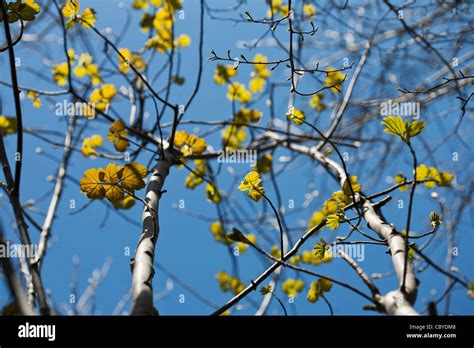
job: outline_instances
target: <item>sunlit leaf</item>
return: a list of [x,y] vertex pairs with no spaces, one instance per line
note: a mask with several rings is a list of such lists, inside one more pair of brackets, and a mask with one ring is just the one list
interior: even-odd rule
[[124,198],[124,193],[123,189],[119,185],[119,173],[123,168],[120,166],[116,166],[113,162],[109,164],[105,167],[104,184],[105,194],[110,202],[116,202]]
[[384,132],[394,135],[402,137],[405,135],[406,131],[406,124],[400,116],[396,117],[397,116],[389,116],[384,118],[382,123],[385,127]]
[[127,138],[128,132],[122,120],[115,120],[109,128],[109,132],[107,137],[109,141],[113,143],[115,149],[120,152],[124,152],[130,145],[130,144]]
[[144,166],[136,162],[130,162],[125,165],[121,174],[121,184],[124,189],[128,191],[132,191],[142,189],[145,185],[144,179],[147,174],[147,168]]
[[80,190],[84,192],[88,198],[93,199],[103,199],[105,196],[105,189],[102,183],[104,179],[105,173],[102,168],[96,169],[92,168],[85,171],[84,176],[80,181]]
[[340,219],[338,215],[336,214],[332,214],[327,217],[326,224],[332,230],[333,230],[339,227],[340,221]]
[[294,122],[295,124],[299,126],[303,124],[306,118],[304,113],[300,110],[294,107],[291,107],[286,116],[287,116],[287,119]]

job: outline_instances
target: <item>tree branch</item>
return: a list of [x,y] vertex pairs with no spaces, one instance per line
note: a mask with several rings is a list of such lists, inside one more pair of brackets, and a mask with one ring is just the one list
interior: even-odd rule
[[149,204],[144,206],[142,218],[143,229],[138,244],[135,257],[132,261],[132,271],[133,275],[132,282],[132,304],[131,315],[151,315],[153,312],[153,301],[152,282],[154,274],[154,253],[155,247],[159,234],[159,219],[158,215],[159,203],[162,193],[162,189],[166,178],[169,172],[171,164],[171,154],[165,150],[165,156],[160,159],[155,167],[148,183],[145,201]]

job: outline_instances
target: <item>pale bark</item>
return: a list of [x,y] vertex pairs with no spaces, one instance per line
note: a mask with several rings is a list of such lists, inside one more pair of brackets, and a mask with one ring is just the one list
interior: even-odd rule
[[[20,238],[23,245],[28,246],[32,245],[29,234],[27,225],[23,215],[23,210],[18,196],[13,189],[14,187],[14,181],[11,170],[5,150],[3,139],[3,137],[0,133],[0,161],[2,165],[5,178],[9,192],[9,199],[12,207]],[[26,258],[29,272],[31,275],[31,282],[34,288],[35,294],[38,300],[41,314],[49,316],[50,312],[43,283],[40,274],[39,269],[34,257],[32,256]]]
[[399,288],[391,292],[380,298],[380,302],[384,307],[387,314],[394,315],[414,315],[419,314],[412,308],[417,296],[417,280],[415,276],[411,260],[408,260],[407,265],[405,288],[404,293],[401,289],[403,281],[405,258],[405,250],[406,246],[405,241],[402,235],[398,233],[393,225],[386,222],[383,218],[377,211],[372,202],[366,200],[363,205],[363,215],[368,227],[377,233],[379,237],[387,241],[390,249],[390,253],[392,257],[392,261],[398,280]]
[[66,170],[71,154],[72,138],[76,121],[76,116],[72,115],[69,121],[64,143],[64,152],[62,160],[57,173],[56,181],[53,193],[44,223],[40,235],[40,239],[38,245],[38,253],[36,261],[40,266],[43,258],[46,253],[48,241],[51,233],[51,229],[60,199],[62,194],[64,181],[66,174]]
[[142,218],[143,228],[136,251],[135,257],[132,261],[132,304],[131,315],[153,315],[153,301],[152,282],[154,274],[154,252],[159,233],[159,219],[158,215],[159,203],[162,193],[163,186],[171,165],[170,159],[168,157],[168,152],[165,151],[165,156],[160,159],[154,169],[147,186],[147,191],[145,200],[147,204],[144,207]]
[[[33,315],[35,314],[32,307],[33,304],[29,305],[27,298],[20,280],[16,275],[12,264],[10,258],[6,257],[0,257],[0,261],[7,284],[12,294],[18,309],[18,314],[23,315]],[[3,233],[4,232],[0,231],[0,245],[7,245],[3,237]]]
[[338,255],[344,259],[357,273],[362,280],[367,286],[370,289],[373,296],[376,297],[380,294],[379,290],[364,270],[360,267],[358,263],[342,250],[337,250]]
[[[273,278],[270,282],[269,285],[272,290],[272,291],[266,294],[263,298],[261,303],[255,314],[255,316],[260,316],[265,315],[266,312],[271,303],[273,296],[272,292],[276,287],[277,283],[278,280],[282,271],[281,267],[275,270]],[[289,244],[287,234],[285,231],[284,236],[284,240],[285,250],[289,249]]]
[[109,272],[112,262],[110,258],[107,258],[101,268],[93,271],[91,276],[88,280],[89,284],[88,286],[77,302],[76,307],[77,312],[80,315],[89,315],[94,313],[90,313],[91,306],[89,302],[92,297],[95,296],[97,289],[101,283],[107,276]]

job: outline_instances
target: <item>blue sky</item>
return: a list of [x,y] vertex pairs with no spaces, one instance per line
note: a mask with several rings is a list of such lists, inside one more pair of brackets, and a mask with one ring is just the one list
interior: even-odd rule
[[[53,237],[42,272],[45,285],[58,305],[69,301],[74,256],[79,257],[79,295],[84,291],[93,270],[100,267],[108,257],[112,260],[110,272],[96,292],[96,314],[110,314],[131,285],[130,256],[124,254],[128,247],[133,254],[141,229],[111,212],[104,226],[100,227],[106,213],[105,205],[95,201],[79,214],[70,215],[89,201],[79,190],[77,182],[85,169],[107,165],[108,160],[84,158],[80,153],[74,153],[68,173],[75,179],[67,181],[53,229]],[[183,187],[186,170],[173,167],[165,185],[166,192],[160,203],[160,234],[155,255],[158,261],[191,287],[218,305],[224,304],[232,295],[220,291],[214,275],[220,271],[231,272],[231,263],[226,247],[215,242],[209,230],[209,223],[188,215],[172,207],[183,199],[187,210],[216,220],[215,206],[206,201],[203,185],[192,191]],[[238,47],[238,41],[255,39],[261,35],[260,27],[212,20],[205,16],[204,66],[202,88],[185,118],[199,121],[228,119],[231,115],[231,105],[225,97],[227,88],[213,84],[212,78],[216,63],[207,60],[212,49],[223,56],[228,48],[236,55],[244,53],[251,58],[258,52],[278,60],[284,53],[272,47],[259,47],[249,52]],[[305,223],[337,187],[336,183],[309,159],[300,157],[278,177],[283,203],[293,199],[297,207],[304,203],[307,193],[317,191],[317,195],[307,209],[287,217],[291,227]],[[54,186],[46,178],[55,173],[58,163],[50,157],[61,158],[62,148],[55,149],[30,135],[26,134],[21,197],[23,202],[41,197]],[[410,173],[409,153],[395,137],[382,136],[394,148],[383,171],[376,171],[382,157],[375,152],[364,164],[357,160],[349,161],[350,174],[358,176],[365,192],[374,193],[391,185],[387,178],[399,172]],[[188,33],[192,40],[191,45],[183,50],[181,75],[186,78],[185,86],[173,88],[171,100],[176,104],[186,101],[194,85],[198,47],[199,3],[195,0],[187,0],[184,6],[185,18],[177,21],[177,33]],[[15,49],[22,63],[18,69],[20,85],[57,91],[58,86],[31,75],[31,69],[38,70],[51,77],[50,67],[45,66],[45,57],[55,62],[64,61],[60,46],[52,41],[44,48],[24,41]],[[155,303],[161,314],[169,315],[196,314],[204,315],[212,312],[212,308],[202,303],[175,283],[171,292]],[[62,98],[43,98],[43,108],[34,109],[29,100],[23,100],[24,122],[28,127],[65,131],[67,119],[54,115],[54,104]],[[471,249],[473,244],[472,219],[463,215],[455,240],[460,252],[453,262],[470,280],[474,277]],[[435,143],[442,138],[444,131],[453,127],[452,119],[432,116],[440,109],[448,110],[458,104],[452,99],[439,101],[436,106],[422,109],[422,118],[429,123],[423,136],[425,140]],[[101,29],[109,27],[118,34],[124,22],[124,10],[119,9],[115,0],[84,1],[80,2],[83,8],[92,7],[97,11],[97,27]],[[459,184],[473,171],[470,164],[452,161],[452,152],[457,151],[461,159],[468,158],[468,150],[454,139],[435,154],[440,169],[458,172],[464,165],[466,172],[456,179]],[[421,281],[416,309],[424,310],[426,301],[438,298],[444,291],[445,279],[431,267],[419,275]],[[336,314],[368,314],[360,308],[367,302],[343,288],[335,286],[328,295]],[[429,228],[428,212],[438,208],[425,187],[419,187],[415,201],[412,231],[421,234]],[[368,274],[391,272],[391,260],[382,246],[366,246],[365,259],[361,264]],[[339,258],[320,266],[314,270],[354,285],[365,291],[364,286],[352,269]],[[400,228],[405,224],[408,194],[396,190],[391,203],[383,210],[386,218]],[[258,255],[250,250],[238,258],[241,279],[246,284],[264,270]],[[293,305],[286,304],[291,313],[327,315],[328,310],[324,302],[309,304],[304,298],[311,279],[304,276],[307,285]],[[365,75],[353,99],[372,98],[388,99],[399,95],[395,88],[376,89]],[[136,51],[142,48],[147,36],[138,29],[139,13],[133,12],[132,24],[119,45]],[[464,289],[455,288],[451,302],[451,312],[458,314],[473,314],[474,304],[467,296]],[[4,195],[0,200],[0,216],[11,240],[16,242],[17,238],[11,227],[12,213]],[[442,264],[446,254],[446,242],[442,227],[429,255]],[[424,69],[414,70],[399,68],[398,80],[409,86],[423,75]],[[278,89],[275,107],[278,118],[283,120],[288,99],[287,87]],[[13,116],[14,110],[10,90],[0,86],[4,114]],[[225,164],[218,181],[223,190],[235,189],[227,172],[232,165]],[[393,275],[375,282],[384,293],[395,288],[397,278]],[[261,209],[261,203],[250,202],[244,193],[234,192],[234,197],[243,205],[254,211]],[[341,60],[331,61],[324,51],[312,51],[306,58],[318,59],[335,66],[341,66]],[[359,154],[379,148],[379,143],[363,145],[360,149],[345,149],[352,160]],[[106,135],[108,125],[97,121],[85,131],[85,135],[98,134]],[[264,2],[254,0],[244,7],[263,17],[266,10]],[[163,291],[168,278],[157,269],[154,284],[155,293]],[[377,118],[363,133],[364,138],[380,134],[382,130]],[[127,119],[129,107],[123,99],[112,106],[118,115]],[[140,222],[142,208],[139,204],[124,213],[129,219]],[[101,43],[88,31],[99,62],[103,59]],[[5,54],[0,54],[1,80],[9,80]],[[242,310],[234,310],[232,314],[254,314],[254,308],[244,300]],[[268,110],[263,99],[255,105],[263,112],[262,125],[268,121]],[[251,69],[241,66],[237,80],[246,83]],[[329,109],[315,120],[321,128],[328,125]],[[272,78],[284,83],[286,68],[276,69]],[[232,166],[242,177],[250,169],[247,163]],[[15,150],[15,138],[11,136],[5,139],[10,156]],[[0,306],[9,302],[9,294],[1,284]],[[207,142],[216,147],[220,145],[218,133],[206,138]],[[331,241],[335,238],[335,232],[326,229],[319,235]],[[379,70],[375,54],[367,70],[374,73]],[[270,199],[276,196],[267,177],[264,182]],[[78,41],[71,41],[78,54],[88,50]],[[37,208],[46,212],[49,199],[38,200]],[[113,77],[106,80],[119,86],[125,83],[124,79]],[[357,64],[362,50],[346,56]],[[274,300],[268,313],[282,314]],[[182,128],[200,134],[205,128],[191,126]],[[282,279],[298,277],[294,271],[286,270]],[[298,97],[294,105],[306,108],[307,101]],[[452,195],[445,189],[439,189],[439,194],[445,196],[448,203]],[[147,109],[151,116],[148,126],[154,118],[154,108],[149,102]],[[397,209],[398,198],[405,199],[405,209]],[[279,150],[274,158],[291,155],[286,150]],[[147,163],[150,158],[148,153],[139,158],[140,163]],[[303,249],[310,250],[317,239],[311,239]],[[38,232],[32,228],[30,233],[34,241],[38,241]],[[422,142],[414,142],[415,148],[423,153]],[[302,88],[311,87],[311,80],[303,80]],[[69,200],[76,200],[76,210],[69,208]],[[223,6],[231,1],[213,2],[213,6]],[[41,223],[44,217],[40,214],[30,213]],[[157,70],[165,59],[161,58],[154,64]],[[262,296],[257,292],[251,298],[258,302]],[[171,114],[165,114],[165,123],[171,122]],[[26,33],[36,33],[35,23]],[[291,232],[294,241],[302,232]],[[280,27],[279,36],[285,38],[286,32]],[[40,146],[48,155],[36,153]],[[179,303],[181,293],[185,295],[185,303]],[[276,236],[277,230],[267,230],[268,234]],[[354,71],[348,70],[348,80]]]

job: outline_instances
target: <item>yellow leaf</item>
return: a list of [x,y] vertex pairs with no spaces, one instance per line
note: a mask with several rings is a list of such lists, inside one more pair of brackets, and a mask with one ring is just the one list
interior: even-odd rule
[[229,84],[228,87],[227,98],[232,101],[232,100],[236,100],[244,104],[249,102],[253,99],[251,93],[247,90],[243,84],[236,82],[233,83]]
[[191,40],[189,36],[185,34],[181,34],[176,40],[175,43],[176,46],[185,47],[189,46],[191,42]]
[[146,0],[133,0],[132,7],[134,9],[147,9],[148,7],[148,1]]
[[290,279],[292,278],[288,279],[283,282],[281,287],[283,292],[289,296],[295,296],[304,289],[304,282],[300,279]]
[[279,259],[281,258],[281,252],[279,248],[275,245],[273,245],[270,251],[270,256],[271,254],[274,258]]
[[125,165],[122,172],[121,177],[121,181],[122,187],[126,190],[130,192],[143,188],[145,185],[144,179],[148,172],[146,167],[136,162],[132,162]]
[[110,202],[115,203],[120,207],[124,209],[132,205],[131,198],[125,199],[125,191],[132,193],[135,189],[139,189],[144,187],[143,179],[147,173],[146,168],[135,162],[127,163],[125,167],[117,166],[113,162],[108,164],[105,170],[101,168],[97,169],[89,169],[84,173],[84,177],[80,181],[80,188],[90,199],[102,199],[106,196]]
[[288,113],[287,114],[287,119],[292,121],[297,125],[299,126],[303,124],[305,120],[305,114],[300,110],[295,107],[291,107]]
[[191,173],[186,177],[185,182],[185,187],[191,189],[193,189],[201,183],[203,182],[203,181],[202,177],[197,176],[193,173]]
[[[150,0],[150,2],[153,6],[158,7],[161,5],[163,0]],[[179,5],[175,5],[175,8],[179,7],[177,6]]]
[[[267,68],[267,64],[254,64],[254,69],[256,76],[265,80],[271,76],[271,71]],[[267,63],[268,61],[267,57],[264,56],[260,54],[256,54],[253,60],[253,62],[258,63]]]
[[314,303],[326,292],[330,291],[331,290],[333,285],[332,281],[331,281],[327,279],[319,278],[318,281],[314,282],[311,283],[307,296],[308,301]]
[[318,301],[319,297],[313,289],[313,284],[314,282],[311,283],[311,287],[308,291],[307,295],[307,299],[309,302],[314,303]]
[[[432,189],[437,185],[442,186],[448,186],[452,179],[452,174],[446,172],[444,175],[445,176],[443,179],[443,173],[440,174],[438,170],[434,167],[428,168],[426,165],[422,164],[416,168],[416,181],[431,180],[424,183],[427,188]],[[448,181],[444,181],[445,178]]]
[[41,107],[42,103],[40,99],[38,98],[33,101],[33,106],[34,108],[38,108]]
[[68,58],[72,65],[75,61],[75,50],[71,48],[67,51]]
[[216,204],[221,202],[222,198],[220,194],[218,189],[212,184],[208,183],[206,187],[206,193],[208,201]]
[[109,128],[109,132],[107,137],[109,141],[113,143],[116,150],[120,152],[124,152],[130,145],[130,144],[126,137],[129,134],[122,120],[115,120]]
[[118,209],[125,210],[129,209],[135,205],[135,200],[132,196],[128,195],[126,195],[123,199],[112,203],[115,208]]
[[130,145],[129,141],[126,139],[122,137],[121,137],[114,141],[114,146],[117,151],[122,152],[126,151],[126,150]]
[[440,181],[440,175],[438,170],[434,167],[430,167],[428,170],[428,174],[427,179],[430,179],[434,181],[424,183],[426,184],[425,185],[425,186],[431,189],[435,187]]
[[84,28],[87,28],[94,27],[94,25],[96,21],[95,13],[93,9],[87,8],[86,8],[82,14],[81,17],[81,22]]
[[318,225],[324,220],[326,216],[325,215],[322,211],[317,211],[315,212],[314,212],[308,224],[308,230]]
[[260,186],[256,186],[258,187],[254,187],[247,192],[248,195],[252,200],[257,201],[261,200],[264,196],[264,187]]
[[241,183],[239,187],[240,191],[248,191],[248,196],[255,201],[257,201],[263,198],[264,190],[264,188],[260,186],[259,185],[262,180],[258,172],[251,172],[246,175],[244,179]]
[[251,78],[249,84],[249,88],[251,91],[254,94],[262,92],[265,86],[266,82],[264,78],[258,76],[254,76],[256,77]]
[[224,244],[228,245],[232,243],[233,242],[226,237],[226,233],[222,225],[219,221],[214,221],[210,226],[210,230],[216,241]]
[[279,13],[282,17],[286,17],[288,14],[288,5],[283,5],[281,4],[282,0],[271,0],[270,5],[271,8],[267,11],[267,16],[270,17]]
[[81,148],[82,154],[86,157],[92,156],[97,154],[96,153],[95,148],[102,145],[103,144],[103,140],[101,136],[99,135],[94,135],[89,138],[85,138],[83,141],[82,147]]
[[247,191],[253,188],[258,186],[262,180],[258,172],[252,171],[247,174],[244,179],[239,186],[240,191]]
[[86,68],[84,66],[80,66],[78,65],[73,69],[73,73],[78,77],[80,78],[85,76],[87,72]]
[[[241,242],[237,242],[236,245],[238,249],[239,253],[243,254],[244,253],[245,253],[249,246],[249,244]],[[256,243],[256,236],[252,234],[249,234],[245,235],[245,238],[253,244],[255,245]]]
[[[399,173],[395,176],[394,181],[394,183],[399,184],[404,183],[406,181],[406,177],[401,173]],[[401,191],[405,191],[409,189],[408,185],[403,185],[405,186],[400,186],[399,189]]]
[[99,135],[96,134],[91,137],[91,139],[92,145],[97,147],[98,146],[102,146],[103,142],[103,138]]
[[408,133],[408,137],[414,137],[420,134],[425,127],[426,125],[425,121],[415,120],[408,124],[408,130],[407,135]]
[[454,177],[454,175],[448,172],[441,172],[440,175],[440,179],[438,183],[438,186],[444,187],[445,186],[450,186],[451,183]]
[[145,68],[146,64],[143,60],[140,55],[136,53],[132,53],[129,49],[125,48],[121,48],[120,50],[119,48],[120,55],[118,55],[119,65],[119,70],[123,73],[128,73],[130,69],[130,66],[132,66],[139,71],[143,70]]
[[404,137],[406,132],[406,124],[400,116],[387,116],[389,117],[385,117],[382,123],[385,127],[384,132],[397,136]]
[[186,131],[177,131],[175,132],[174,145],[176,145],[177,147],[181,147],[186,143],[188,136],[188,135]]
[[78,65],[73,69],[73,73],[80,78],[85,76],[89,76],[93,84],[96,85],[100,84],[102,80],[99,73],[99,68],[96,64],[92,64],[93,58],[89,53],[81,54],[78,60]]
[[27,94],[27,98],[33,100],[33,107],[38,108],[42,105],[41,101],[38,96],[38,93],[34,91],[30,90]]
[[97,110],[107,110],[112,99],[116,94],[116,87],[112,84],[105,84],[99,89],[97,88],[92,91],[90,98],[90,103],[94,105]]
[[34,10],[34,11],[37,15],[39,13],[41,9],[39,5],[36,2],[35,4],[35,0],[25,0],[24,3]]
[[129,71],[131,62],[131,52],[130,50],[125,48],[120,48],[119,51],[121,55],[118,56],[119,62],[119,70],[124,73],[126,73]]
[[324,95],[321,93],[317,93],[319,94],[316,94],[310,99],[309,104],[310,106],[320,112],[326,109],[326,105],[321,101],[324,99]]
[[428,175],[428,168],[426,165],[422,164],[418,166],[416,170],[416,180],[419,181],[425,180]]
[[90,102],[92,103],[96,103],[100,102],[103,98],[101,94],[101,93],[100,89],[96,89],[98,88],[94,89],[90,96]]
[[101,95],[102,95],[104,99],[111,100],[116,94],[116,89],[114,85],[112,84],[104,84],[101,88]]
[[206,151],[207,146],[206,141],[202,138],[200,138],[193,134],[189,134],[184,131],[177,131],[175,134],[174,144],[179,147],[184,156],[199,155]]
[[325,247],[325,245],[317,243],[314,247],[314,253],[319,259],[323,259],[327,251]]
[[80,4],[78,0],[68,0],[62,10],[62,12],[63,16],[70,19],[77,15],[80,9]]
[[122,209],[130,209],[135,204],[135,200],[134,198],[130,196],[126,196],[122,201]]
[[103,168],[96,169],[92,168],[85,171],[84,176],[80,181],[80,190],[86,194],[88,198],[93,199],[103,199],[105,196],[105,191],[104,186],[102,183],[105,174]]
[[330,229],[333,230],[339,227],[339,216],[336,214],[332,214],[328,216],[326,221],[326,225],[329,226]]
[[54,65],[53,70],[53,78],[56,83],[58,86],[62,86],[66,85],[67,81],[68,71],[69,73],[69,68],[66,62]]
[[218,280],[221,290],[225,292],[230,291],[235,294],[237,294],[244,290],[245,288],[244,284],[236,277],[231,276],[225,272],[221,272],[217,273],[216,278]]
[[327,279],[320,278],[317,282],[320,289],[325,292],[330,291],[332,288],[333,284],[331,280]]
[[326,73],[325,83],[325,87],[330,88],[333,93],[337,94],[341,92],[341,85],[343,81],[344,81],[346,77],[343,73],[332,68],[327,68]]
[[242,142],[244,142],[247,136],[246,129],[245,127],[241,127],[233,125],[226,128],[221,132],[222,138],[222,145],[227,149],[238,149],[242,148]]
[[109,201],[113,203],[123,199],[124,195],[124,191],[122,189],[119,185],[119,175],[118,173],[122,170],[122,166],[116,166],[114,162],[108,164],[106,168],[105,167],[104,184],[105,194]]
[[[343,192],[346,197],[346,200],[350,202],[351,200],[352,202],[352,192],[356,193],[361,191],[362,185],[358,184],[357,180],[357,176],[351,176],[350,179],[350,185],[348,180],[347,179],[344,181],[343,188]],[[351,192],[351,188],[352,186],[352,190]]]
[[332,198],[331,198],[324,202],[322,211],[325,215],[329,215],[335,213],[339,210],[340,207],[337,200]]
[[1,131],[0,136],[3,135],[7,135],[16,133],[17,129],[17,125],[16,118],[14,117],[5,117],[7,116],[0,115],[0,129]]
[[239,123],[243,123],[243,124],[251,122],[258,122],[261,118],[262,113],[258,110],[252,109],[250,109],[243,107],[234,115],[235,119],[235,122]]
[[303,7],[303,11],[306,17],[310,19],[314,17],[316,13],[316,11],[315,7],[311,4],[305,4]]
[[237,73],[237,71],[232,65],[228,65],[226,66],[218,64],[216,67],[214,77],[214,82],[219,85],[230,82],[230,78],[234,77]]
[[314,265],[318,265],[322,263],[326,263],[331,261],[332,260],[332,256],[330,252],[325,250],[323,255],[322,258],[321,258],[315,254],[315,253],[308,250],[304,250],[302,253],[301,258],[301,262]]
[[198,155],[202,154],[206,150],[207,146],[206,141],[202,138],[200,138],[192,134],[190,134],[188,138],[188,144],[192,149],[192,153]]
[[[170,8],[169,9],[170,11],[174,11],[182,9],[182,6],[183,0],[170,0],[166,1],[166,6]],[[157,6],[160,4],[161,4],[162,0],[149,0]]]
[[191,171],[185,180],[185,186],[190,189],[194,189],[197,186],[203,182],[203,178],[205,174],[206,170],[206,161],[202,160],[194,160],[195,168],[192,172]]

